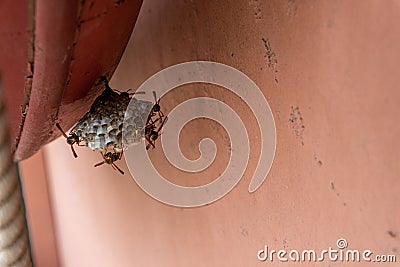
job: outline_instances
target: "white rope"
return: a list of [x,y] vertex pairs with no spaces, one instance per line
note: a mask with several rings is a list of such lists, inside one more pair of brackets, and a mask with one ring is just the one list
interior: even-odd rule
[[1,89],[0,91],[0,266],[32,266],[28,238],[26,221],[24,214],[23,201],[19,184],[17,171],[12,159],[11,148],[8,139],[8,130]]

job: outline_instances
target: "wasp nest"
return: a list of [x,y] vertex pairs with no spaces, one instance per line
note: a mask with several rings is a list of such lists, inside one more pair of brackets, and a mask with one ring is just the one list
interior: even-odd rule
[[[132,97],[127,92],[119,93],[114,91],[109,87],[106,81],[106,89],[95,101],[88,112],[80,119],[70,133],[75,133],[79,138],[79,140],[83,141],[87,147],[93,150],[99,150],[104,151],[109,149],[113,149],[117,151],[121,151],[127,146],[138,143],[145,137],[145,130],[147,119],[154,104],[148,101],[142,101]],[[122,133],[124,130],[124,136]],[[125,113],[126,116],[124,121]]]

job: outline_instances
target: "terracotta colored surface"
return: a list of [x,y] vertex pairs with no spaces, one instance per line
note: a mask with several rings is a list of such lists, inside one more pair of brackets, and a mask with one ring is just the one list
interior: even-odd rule
[[[111,84],[115,88],[137,88],[144,80],[165,67],[190,60],[212,60],[230,65],[244,72],[257,83],[268,100],[276,120],[278,146],[272,170],[261,188],[252,195],[246,191],[255,166],[254,160],[258,155],[258,139],[250,134],[251,161],[239,185],[223,199],[205,207],[190,209],[176,208],[161,204],[144,193],[128,175],[122,176],[107,166],[92,168],[100,159],[99,154],[83,148],[78,149],[79,159],[74,159],[64,139],[60,139],[46,147],[50,185],[54,206],[61,261],[64,266],[239,266],[278,265],[273,263],[259,263],[256,252],[268,244],[270,249],[334,249],[339,238],[346,238],[350,249],[369,249],[378,254],[395,254],[399,260],[400,190],[399,175],[400,127],[397,121],[400,54],[398,47],[400,40],[400,7],[397,1],[317,1],[236,1],[229,4],[164,0],[145,2],[130,42]],[[166,109],[172,108],[178,101],[196,94],[210,95],[233,103],[233,108],[244,117],[249,117],[247,129],[256,136],[256,128],[243,102],[220,90],[200,86],[190,86],[181,94],[170,93],[161,102]],[[200,121],[184,134],[180,143],[190,158],[198,154],[195,140],[202,134]],[[161,157],[159,149],[150,152],[158,162],[157,167],[177,183],[186,184],[185,176],[175,174]],[[193,185],[208,180],[220,172],[223,156],[219,163],[205,175],[194,178]],[[217,134],[214,139],[222,149],[229,149],[224,138]],[[269,67],[265,55],[275,52],[276,64]],[[326,261],[321,266],[343,264]],[[266,48],[263,38],[269,41],[271,48]]]
[[48,189],[43,150],[39,152],[29,159],[22,162],[19,166],[22,179],[23,188],[28,225],[31,247],[31,251],[35,266],[39,266],[44,267],[49,266],[59,266],[58,254],[54,227],[52,209],[52,205]]
[[15,1],[11,0],[0,1],[0,70],[2,78],[2,83],[6,93],[3,92],[7,107],[8,122],[10,130],[10,140],[14,140],[18,137],[20,124],[22,123],[22,105],[24,102],[24,90],[29,88],[31,80],[29,77],[31,74],[31,67],[29,63],[32,59],[32,53],[31,40],[33,32],[32,27],[33,27],[31,19],[33,16],[33,9],[29,5],[29,1],[25,0]]
[[[142,1],[54,1],[41,0],[33,2],[20,1],[21,8],[14,9],[15,4],[8,1],[1,4],[5,22],[1,29],[2,53],[1,59],[5,78],[5,90],[10,112],[10,122],[13,137],[17,138],[15,160],[22,160],[32,155],[43,145],[61,134],[58,130],[53,133],[54,122],[57,118],[66,130],[72,126],[89,108],[95,97],[104,89],[100,86],[92,87],[101,75],[111,76],[117,65],[128,41],[137,17]],[[24,100],[24,83],[28,83],[25,94]],[[25,114],[20,113],[22,105]],[[21,133],[19,128],[22,124]]]

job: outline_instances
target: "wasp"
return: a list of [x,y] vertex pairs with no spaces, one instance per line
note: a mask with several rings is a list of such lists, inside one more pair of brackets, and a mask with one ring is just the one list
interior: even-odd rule
[[[159,118],[153,122],[147,125],[145,129],[145,137],[149,144],[147,144],[146,149],[147,150],[152,146],[154,149],[155,147],[155,142],[161,134],[160,133],[160,132],[162,128],[168,120],[168,116],[167,115],[163,121],[161,118]],[[156,123],[159,120],[161,120],[161,123],[157,130]]]
[[155,103],[151,110],[148,118],[147,123],[154,123],[153,118],[154,117],[157,115],[158,115],[158,119],[156,120],[160,119],[161,123],[164,116],[163,111],[162,113],[161,108],[159,104],[160,100],[161,99],[157,99],[156,93],[157,92],[153,91],[153,95],[155,100]]
[[113,162],[120,160],[122,157],[123,151],[121,152],[108,152],[104,154],[101,152],[100,152],[104,160],[94,165],[94,167],[97,167],[104,164],[105,163],[109,164],[114,169],[118,171],[123,175],[124,175],[124,172]]
[[134,89],[131,88],[126,91],[121,91],[114,89],[113,89],[109,86],[109,82],[107,78],[105,76],[101,76],[100,81],[98,81],[104,83],[105,87],[105,90],[108,90],[116,92],[122,97],[128,98],[132,98],[135,94],[144,94],[146,93],[142,91],[136,92],[129,92]]
[[73,147],[73,146],[75,143],[79,146],[81,146],[80,143],[82,141],[80,137],[75,133],[74,132],[70,132],[68,136],[66,134],[63,130],[59,124],[60,123],[56,123],[56,127],[60,130],[62,134],[66,139],[67,142],[70,146],[73,154],[76,159],[78,156],[75,151]]
[[[157,92],[153,91],[153,94],[155,102],[151,110],[146,123],[145,132],[145,138],[148,142],[146,149],[147,151],[151,146],[155,149],[155,142],[161,134],[160,133],[161,130],[167,121],[168,120],[168,116],[164,117],[165,116],[161,109],[159,102],[160,102],[160,99],[157,99],[156,93]],[[157,124],[161,125],[157,129]],[[158,116],[158,118],[154,118]]]

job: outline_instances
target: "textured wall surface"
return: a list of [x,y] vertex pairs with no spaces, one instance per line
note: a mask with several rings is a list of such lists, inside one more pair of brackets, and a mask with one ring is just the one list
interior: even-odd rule
[[[246,192],[260,152],[259,134],[254,117],[243,102],[222,88],[210,85],[188,85],[167,94],[160,103],[167,112],[185,99],[200,96],[208,96],[227,102],[245,121],[251,148],[249,164],[240,183],[227,196],[208,206],[188,209],[172,207],[156,201],[141,190],[130,176],[123,161],[116,163],[127,172],[123,177],[109,166],[93,167],[100,160],[100,155],[85,148],[76,148],[80,158],[74,159],[65,141],[61,138],[45,147],[45,156],[56,229],[60,260],[64,266],[251,266],[264,265],[257,260],[257,251],[267,245],[271,249],[311,249],[320,250],[335,247],[338,238],[345,238],[350,249],[369,249],[378,254],[395,254],[400,261],[400,209],[399,155],[400,147],[400,125],[396,122],[398,114],[400,54],[398,47],[400,40],[400,5],[395,1],[251,1],[214,2],[205,1],[144,1],[138,21],[122,60],[111,82],[112,87],[120,89],[136,88],[150,76],[168,66],[191,60],[208,60],[221,62],[243,71],[259,86],[270,105],[275,118],[277,133],[277,148],[273,166],[264,184],[253,195]],[[186,156],[193,159],[199,156],[198,141],[205,136],[213,137],[218,149],[216,162],[208,170],[189,176],[175,169],[164,158],[160,148],[149,151],[158,170],[172,182],[189,186],[204,184],[213,180],[223,171],[228,159],[229,141],[222,127],[206,120],[196,120],[182,130],[180,143]]]

